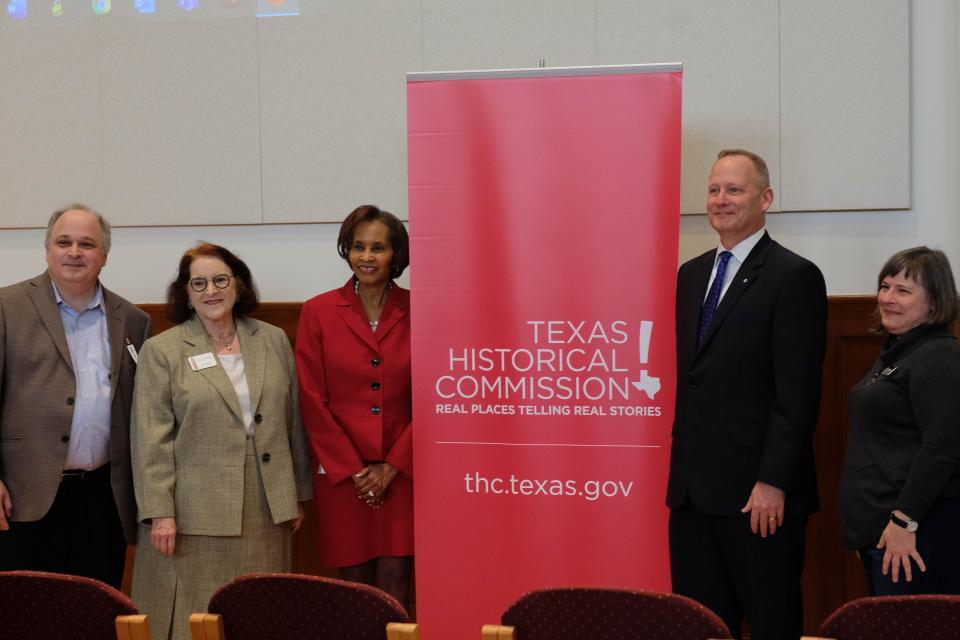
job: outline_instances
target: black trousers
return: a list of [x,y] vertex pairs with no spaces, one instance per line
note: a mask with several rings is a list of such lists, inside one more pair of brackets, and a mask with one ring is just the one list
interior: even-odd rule
[[764,538],[750,531],[749,514],[730,516],[713,516],[700,513],[687,503],[683,508],[671,510],[669,522],[669,540],[673,591],[701,602],[723,619],[735,637],[739,638],[741,622],[744,616],[749,623],[752,640],[797,640],[802,634],[803,626],[801,580],[804,556],[804,534],[807,516],[787,515],[775,534]]
[[[48,512],[42,519],[32,522],[10,522],[10,531],[0,532],[0,568],[7,570],[37,570],[92,577],[120,589],[124,569],[126,545],[110,482],[110,467],[109,463],[82,477],[67,477],[62,481],[53,504]],[[14,495],[14,518],[16,514],[16,499]]]

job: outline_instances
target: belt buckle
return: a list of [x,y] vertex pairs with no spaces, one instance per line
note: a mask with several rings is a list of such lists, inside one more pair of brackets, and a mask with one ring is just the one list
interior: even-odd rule
[[63,470],[61,476],[61,483],[83,483],[88,471],[81,469],[73,469],[71,470]]

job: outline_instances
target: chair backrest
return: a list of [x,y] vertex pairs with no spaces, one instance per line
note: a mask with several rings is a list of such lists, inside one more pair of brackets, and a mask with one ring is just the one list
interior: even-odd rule
[[121,615],[116,617],[116,634],[117,640],[152,640],[151,629],[147,615],[137,614],[133,615]]
[[516,627],[516,640],[611,640],[640,639],[705,640],[709,638],[727,639],[732,637],[724,622],[711,611],[694,600],[679,595],[650,591],[594,587],[562,587],[536,590],[522,596],[502,614],[502,624]]
[[208,612],[222,615],[225,640],[265,640],[271,638],[336,638],[346,640],[384,640],[388,622],[410,622],[407,613],[394,598],[374,587],[328,578],[295,574],[273,573],[242,576],[221,587],[210,599]]
[[421,640],[420,637],[419,627],[417,623],[411,623],[389,622],[386,628],[386,636],[387,640]]
[[223,627],[222,616],[218,614],[196,612],[189,615],[189,625],[192,640],[225,640]]
[[883,640],[887,638],[901,640],[905,635],[918,638],[947,637],[957,633],[960,628],[960,595],[904,595],[868,597],[847,602],[831,614],[823,623],[819,635],[842,640]]
[[52,573],[29,571],[0,572],[0,633],[5,638],[29,638],[37,640],[69,638],[73,640],[100,640],[116,637],[116,616],[137,614],[138,610],[130,598],[107,584],[88,578]]

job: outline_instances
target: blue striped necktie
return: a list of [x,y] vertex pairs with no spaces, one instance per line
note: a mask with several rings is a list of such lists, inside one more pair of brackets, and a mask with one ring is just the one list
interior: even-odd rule
[[727,250],[720,253],[715,277],[708,294],[702,306],[698,330],[697,341],[697,347],[701,346],[709,328],[713,320],[718,306],[728,263],[733,254]]

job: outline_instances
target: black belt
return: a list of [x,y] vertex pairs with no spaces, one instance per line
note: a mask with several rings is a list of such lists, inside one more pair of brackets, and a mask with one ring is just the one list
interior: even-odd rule
[[62,471],[61,485],[77,485],[109,476],[110,463],[107,463],[94,470],[74,469],[67,469]]

